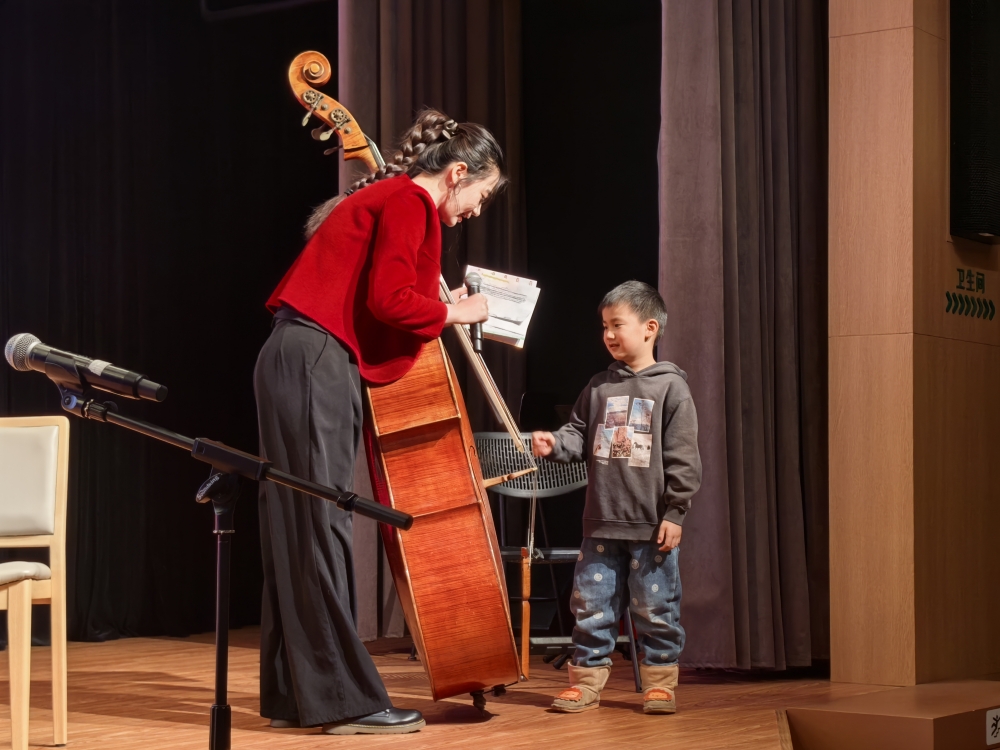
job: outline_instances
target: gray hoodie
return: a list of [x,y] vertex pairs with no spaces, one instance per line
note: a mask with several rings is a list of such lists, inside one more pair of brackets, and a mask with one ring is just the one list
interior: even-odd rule
[[589,480],[584,513],[583,536],[638,541],[655,540],[660,522],[666,519],[680,526],[701,483],[702,469],[697,440],[697,415],[686,380],[686,373],[670,362],[661,362],[637,372],[617,361],[592,379],[575,404],[568,423],[554,433],[556,441],[550,460],[563,462],[587,460]]

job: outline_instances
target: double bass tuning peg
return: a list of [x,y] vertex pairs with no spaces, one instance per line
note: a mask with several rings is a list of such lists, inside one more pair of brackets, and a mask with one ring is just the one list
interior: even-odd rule
[[325,103],[321,103],[325,97],[321,94],[309,88],[302,96],[304,102],[309,105],[309,109],[302,121],[302,126],[305,127],[316,110],[318,108],[324,111],[329,109],[329,104]]
[[325,124],[311,130],[311,135],[314,140],[325,141],[329,140],[335,131],[334,128],[325,129]]

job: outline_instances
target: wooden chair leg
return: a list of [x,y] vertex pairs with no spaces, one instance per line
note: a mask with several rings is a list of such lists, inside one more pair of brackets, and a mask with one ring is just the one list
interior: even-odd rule
[[30,579],[12,584],[8,589],[8,643],[10,683],[11,722],[12,750],[27,750],[29,735],[30,678],[32,583]]
[[522,608],[521,633],[521,670],[525,679],[529,679],[530,643],[530,603],[531,583],[530,558],[527,548],[521,547],[521,586]]
[[51,602],[51,646],[52,668],[53,724],[53,743],[57,746],[65,746],[68,741],[67,659],[67,637],[65,588],[60,591],[53,591]]

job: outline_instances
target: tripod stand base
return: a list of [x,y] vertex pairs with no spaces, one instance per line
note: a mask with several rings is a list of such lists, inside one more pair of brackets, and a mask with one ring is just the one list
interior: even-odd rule
[[210,750],[231,750],[231,707],[228,705],[213,705],[211,709],[210,742]]

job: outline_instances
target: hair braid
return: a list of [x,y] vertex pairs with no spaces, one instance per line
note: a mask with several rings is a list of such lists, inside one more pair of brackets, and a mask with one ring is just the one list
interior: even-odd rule
[[[305,234],[307,240],[314,234],[340,201],[355,192],[377,181],[406,173],[412,176],[425,172],[438,173],[451,162],[461,160],[469,164],[469,174],[473,177],[488,169],[501,169],[502,152],[489,132],[480,126],[472,124],[460,125],[443,113],[432,109],[424,109],[419,115],[411,128],[404,134],[399,147],[386,162],[385,166],[357,180],[343,193],[325,202],[315,209],[306,223]],[[450,142],[456,145],[459,140],[468,141],[465,148],[446,149],[442,147]]]

